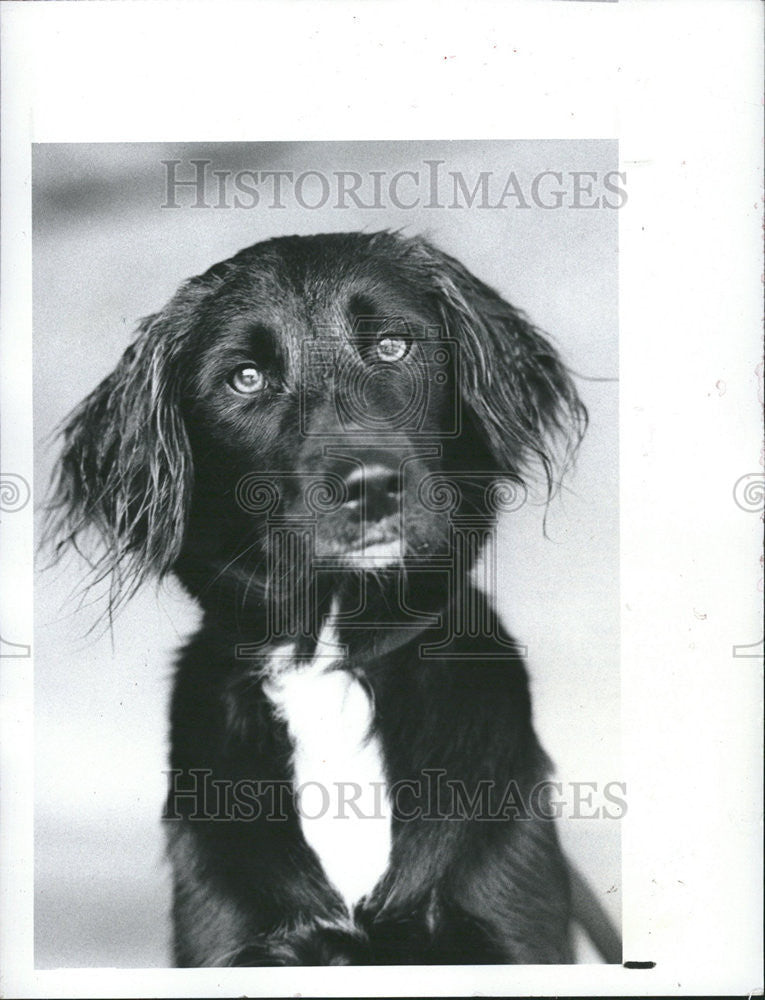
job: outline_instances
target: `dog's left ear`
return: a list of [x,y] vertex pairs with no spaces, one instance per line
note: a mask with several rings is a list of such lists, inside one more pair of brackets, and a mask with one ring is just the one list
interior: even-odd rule
[[46,535],[58,553],[69,544],[77,548],[82,533],[91,528],[99,543],[97,554],[91,560],[95,581],[111,576],[110,607],[130,596],[145,577],[163,575],[171,569],[180,552],[187,519],[192,483],[191,455],[180,404],[182,388],[182,357],[194,311],[190,305],[194,296],[184,288],[163,311],[142,321],[136,341],[125,351],[117,366],[68,417],[61,431],[63,447],[53,484]]
[[472,274],[461,263],[422,240],[416,240],[414,250],[421,263],[425,262],[447,335],[458,340],[460,377],[463,406],[487,441],[500,473],[526,480],[531,467],[541,465],[549,497],[572,459],[586,429],[587,413],[571,377],[554,347],[522,314]]

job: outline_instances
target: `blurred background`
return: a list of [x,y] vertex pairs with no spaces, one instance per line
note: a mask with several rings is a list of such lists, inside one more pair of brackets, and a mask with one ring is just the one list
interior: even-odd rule
[[[498,605],[506,625],[527,648],[537,731],[556,768],[566,806],[559,827],[564,846],[617,921],[621,906],[618,820],[603,816],[605,784],[620,780],[619,636],[617,230],[617,195],[604,187],[603,176],[618,169],[618,150],[612,141],[446,142],[36,145],[33,160],[33,192],[35,493],[40,507],[57,451],[50,437],[59,421],[113,368],[132,336],[137,319],[160,308],[181,281],[252,243],[278,235],[389,228],[424,234],[524,311],[551,337],[574,372],[591,424],[566,488],[546,510],[533,502],[503,519],[498,530]],[[37,967],[145,967],[169,965],[169,877],[159,820],[165,788],[167,702],[175,649],[195,627],[197,611],[176,585],[146,586],[109,626],[103,602],[80,589],[88,567],[72,555],[50,568],[42,552],[35,594],[35,934]],[[281,198],[261,172],[306,174],[299,186],[283,176]],[[359,174],[358,200],[341,192],[339,170]],[[201,175],[193,160],[205,160],[203,189],[183,185],[168,191],[168,176],[187,182]],[[437,168],[440,186],[434,199],[430,179]]]

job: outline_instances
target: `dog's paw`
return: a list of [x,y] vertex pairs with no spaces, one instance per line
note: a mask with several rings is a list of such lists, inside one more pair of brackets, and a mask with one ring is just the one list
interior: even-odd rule
[[370,949],[366,934],[351,925],[306,924],[272,934],[240,950],[231,964],[237,966],[307,966],[362,965],[370,963]]

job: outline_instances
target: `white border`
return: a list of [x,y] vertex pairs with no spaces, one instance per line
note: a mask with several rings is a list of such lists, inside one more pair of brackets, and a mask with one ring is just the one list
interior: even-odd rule
[[[650,972],[609,967],[365,969],[32,971],[31,958],[31,660],[2,659],[3,814],[0,964],[4,996],[408,995],[501,994],[746,994],[761,987],[760,751],[761,659],[733,659],[732,645],[754,642],[759,634],[759,520],[733,504],[733,485],[741,475],[761,471],[759,408],[754,370],[760,352],[761,6],[754,0],[594,3],[293,2],[3,3],[2,343],[3,469],[32,478],[29,141],[618,137],[631,200],[620,213],[621,472],[624,734],[630,809],[624,825],[625,957],[657,962]],[[12,622],[14,642],[31,636],[31,509],[2,519],[4,624]]]

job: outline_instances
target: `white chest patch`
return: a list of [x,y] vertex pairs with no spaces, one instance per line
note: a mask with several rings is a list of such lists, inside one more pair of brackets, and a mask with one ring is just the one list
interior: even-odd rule
[[290,647],[282,647],[272,661],[272,672],[263,689],[285,722],[294,745],[293,764],[297,804],[304,837],[320,860],[327,877],[343,897],[350,908],[373,888],[387,867],[390,849],[390,811],[379,741],[369,735],[372,719],[372,707],[365,688],[349,672],[335,668],[343,655],[334,642],[334,628],[324,625],[312,661],[304,663],[289,662]]

